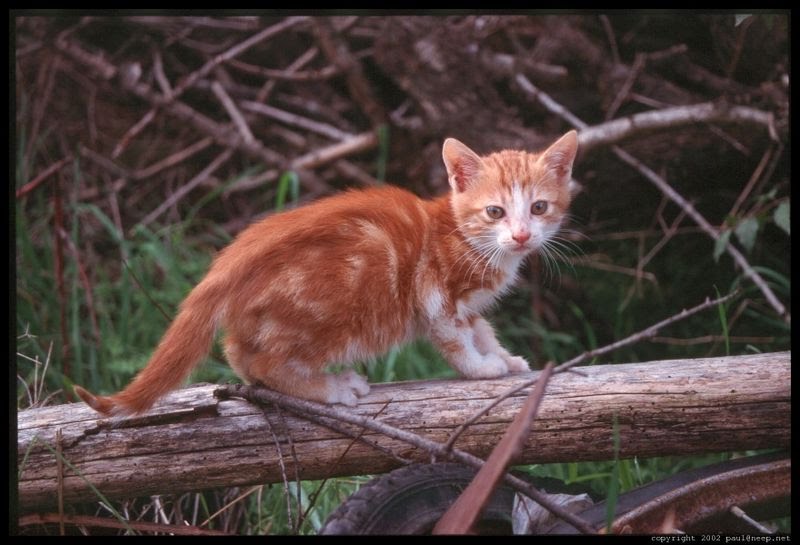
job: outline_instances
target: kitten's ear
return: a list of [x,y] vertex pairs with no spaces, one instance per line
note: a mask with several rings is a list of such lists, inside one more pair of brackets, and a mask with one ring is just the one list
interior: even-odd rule
[[465,191],[473,181],[480,171],[482,166],[482,160],[479,156],[463,143],[453,138],[448,138],[444,141],[442,153],[444,162],[447,170],[449,182],[454,191],[459,192]]
[[578,137],[575,129],[568,132],[541,154],[539,161],[544,164],[547,169],[555,173],[560,181],[570,182],[571,176],[572,166],[577,153],[578,143]]

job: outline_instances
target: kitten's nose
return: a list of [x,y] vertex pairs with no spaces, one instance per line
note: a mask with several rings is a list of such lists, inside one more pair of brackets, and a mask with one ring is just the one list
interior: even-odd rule
[[518,231],[512,233],[512,239],[520,244],[526,243],[525,242],[530,239],[531,233],[528,231]]

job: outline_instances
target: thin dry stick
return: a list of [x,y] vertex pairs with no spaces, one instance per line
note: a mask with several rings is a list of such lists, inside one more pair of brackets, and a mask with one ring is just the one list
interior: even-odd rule
[[52,164],[39,174],[32,180],[24,185],[16,191],[16,198],[20,198],[26,195],[32,191],[51,176],[73,161],[73,157],[69,156],[63,158],[55,163]]
[[[725,303],[739,294],[737,290],[726,295],[713,300],[706,299],[703,303],[674,315],[630,336],[605,346],[585,352],[561,364],[555,368],[554,373],[561,373],[588,359],[595,358],[644,339],[653,337],[660,329],[711,307]],[[496,397],[493,401],[462,423],[451,435],[445,445],[445,449],[451,449],[458,438],[467,428],[503,401],[536,383],[539,375],[535,379],[528,380]]]
[[132,138],[143,130],[154,118],[159,108],[171,104],[200,79],[205,77],[218,65],[239,55],[250,48],[280,32],[308,19],[304,16],[289,17],[278,23],[259,32],[208,61],[202,67],[186,76],[169,94],[159,96],[155,104],[136,125],[125,134],[120,142],[115,148],[112,157],[117,157],[124,149]]
[[[360,415],[333,407],[285,395],[260,387],[254,387],[238,384],[232,384],[218,388],[213,394],[220,398],[240,397],[256,404],[277,403],[286,409],[303,417],[310,415],[319,415],[345,422],[403,441],[441,457],[452,459],[479,469],[485,463],[480,458],[458,449],[445,450],[444,445],[418,435]],[[595,533],[590,525],[584,520],[552,502],[549,497],[525,481],[510,474],[505,474],[504,481],[517,490],[523,493],[552,513],[584,533]]]
[[[282,164],[286,161],[283,156],[263,146],[259,141],[245,142],[237,132],[223,126],[178,100],[174,100],[165,106],[162,96],[152,90],[148,85],[140,82],[131,85],[123,86],[128,91],[156,106],[164,106],[167,113],[191,124],[198,130],[213,137],[216,141],[228,147],[242,152],[252,157],[263,160],[269,164]],[[104,79],[110,80],[118,73],[118,69],[103,58],[83,50],[79,45],[65,41],[59,44],[59,51],[69,56],[75,61],[101,74]]]
[[[290,64],[285,70],[286,73],[295,73],[312,60],[320,52],[316,47],[312,47]],[[266,103],[276,85],[276,79],[268,79],[262,86],[256,94],[256,102],[262,103]]]
[[[328,418],[310,413],[305,413],[301,416],[309,420],[334,431],[350,437],[384,454],[395,461],[403,465],[408,465],[414,462],[410,459],[397,454],[390,449],[370,439],[363,437],[364,429],[360,428],[353,430],[342,424],[341,421],[334,418]],[[389,405],[388,401],[381,410],[372,417],[375,418]]]
[[259,32],[208,61],[201,68],[190,74],[180,82],[169,96],[165,97],[165,102],[170,102],[180,96],[189,88],[200,79],[205,77],[217,66],[222,63],[234,58],[263,41],[275,35],[304,21],[309,19],[305,16],[286,17],[286,19]]
[[287,518],[290,527],[294,528],[294,521],[292,516],[291,501],[291,494],[289,488],[289,483],[283,458],[284,457],[279,440],[273,429],[273,427],[269,417],[269,413],[266,407],[262,407],[262,412],[264,415],[268,430],[271,435],[275,446],[281,475],[284,492],[284,497],[286,501]]
[[581,121],[575,126],[580,128],[579,143],[582,150],[588,150],[602,145],[607,146],[638,135],[642,133],[700,123],[744,123],[765,126],[773,140],[778,140],[774,123],[774,117],[772,113],[744,106],[732,106],[718,102],[707,102],[698,104],[670,107],[648,111],[616,119],[590,127]]
[[217,81],[213,81],[211,85],[212,91],[221,102],[246,143],[252,143],[255,139],[246,121],[234,102],[227,93],[222,85]]
[[191,180],[182,186],[165,201],[137,224],[134,230],[138,227],[143,227],[149,224],[156,219],[168,209],[181,199],[199,184],[204,181],[224,163],[230,158],[233,153],[233,149],[227,148],[219,155],[204,169]]
[[[302,82],[326,80],[332,78],[340,73],[339,69],[334,66],[328,66],[318,70],[310,70],[302,71],[292,70],[291,67],[284,69],[273,69],[249,64],[233,59],[228,64],[231,68],[235,68],[249,74],[261,76],[272,79],[297,82]],[[318,48],[313,48],[305,53],[313,52],[314,56],[318,51]]]
[[[712,226],[692,205],[679,194],[662,178],[638,160],[617,146],[611,148],[617,156],[625,162],[634,167],[677,204],[682,207],[701,229],[707,233],[716,242],[720,236],[719,230]],[[777,314],[787,322],[791,321],[790,316],[787,312],[785,307],[760,275],[754,270],[741,252],[733,244],[728,243],[725,249],[742,269],[744,273],[762,292]]]
[[294,160],[290,165],[292,169],[311,169],[343,157],[349,155],[373,148],[378,145],[378,137],[374,131],[367,132],[355,135],[348,139],[331,145],[326,147],[316,149]]
[[172,87],[165,73],[164,74],[163,64],[160,52],[156,50],[153,57],[153,71],[155,78],[159,85],[163,94],[168,95],[172,93],[173,91]]
[[756,183],[760,178],[771,158],[776,147],[770,146],[764,153],[759,163],[742,191],[735,202],[728,214],[729,217],[734,217],[738,214],[739,209],[750,194]]
[[299,527],[302,525],[304,513],[302,509],[301,494],[301,484],[299,470],[299,463],[294,443],[291,434],[289,433],[284,414],[280,407],[276,405],[274,405],[280,419],[283,430],[286,436],[289,447],[289,451],[293,462],[294,472],[296,487],[296,495],[298,519],[293,529],[295,533],[299,532]]
[[150,177],[167,168],[172,167],[184,161],[210,146],[215,140],[211,137],[205,137],[181,150],[147,167],[135,171],[132,175],[135,180],[139,181]]
[[146,113],[139,121],[126,131],[111,153],[111,158],[116,158],[120,156],[128,146],[131,140],[133,140],[139,134],[154,120],[158,110],[154,108]]
[[645,55],[642,53],[637,53],[633,64],[629,72],[626,80],[618,92],[614,100],[608,109],[605,116],[606,121],[612,119],[625,100],[629,97],[630,92],[634,83],[643,69],[645,64]]
[[[338,458],[332,465],[333,469],[339,465],[355,443],[362,439],[363,434],[366,430],[363,427],[356,432],[347,431],[346,434],[352,437],[352,441],[347,446]],[[305,521],[313,508],[325,485],[329,481],[326,477],[309,497],[308,505],[302,515],[301,521]],[[382,407],[373,415],[373,419],[377,418],[388,407],[392,400],[391,399],[386,401]],[[410,460],[400,459],[404,465],[411,463]],[[380,447],[381,452],[389,451],[387,449]],[[370,444],[375,447],[375,442]]]
[[331,125],[317,121],[261,103],[249,101],[241,101],[240,104],[243,109],[264,115],[282,122],[291,125],[312,131],[335,140],[345,140],[353,137],[353,134],[339,129]]
[[[715,241],[719,240],[720,235],[718,230],[714,227],[684,198],[662,178],[651,169],[622,149],[617,146],[612,146],[613,153],[619,158],[637,170],[680,207]],[[752,268],[746,259],[733,244],[729,243],[725,249],[742,269],[744,273],[762,292],[770,304],[780,317],[789,323],[790,317],[785,307],[778,299],[761,276]],[[536,87],[523,74],[518,74],[515,79],[521,88],[552,112],[582,131],[588,128],[588,125]],[[754,113],[759,111],[750,108],[734,107],[729,111],[737,111],[741,119],[758,120],[760,116]],[[704,111],[709,116],[709,105],[697,105],[699,109],[694,114],[701,116]],[[708,117],[694,121],[708,121]],[[771,114],[760,113],[771,119]],[[771,121],[767,125],[772,127]],[[710,107],[713,111],[713,103]],[[766,117],[760,121],[766,121]]]
[[385,122],[387,116],[382,106],[375,98],[372,90],[359,62],[342,39],[330,18],[319,17],[314,19],[314,33],[320,48],[328,59],[344,74],[348,88],[355,101],[363,107],[364,111],[375,128]]
[[529,436],[531,427],[543,399],[546,385],[553,371],[553,366],[550,362],[539,375],[536,385],[527,398],[522,408],[511,423],[483,466],[467,487],[439,520],[433,530],[433,534],[464,534],[469,532],[476,522],[487,501],[509,466],[522,450],[524,444]]

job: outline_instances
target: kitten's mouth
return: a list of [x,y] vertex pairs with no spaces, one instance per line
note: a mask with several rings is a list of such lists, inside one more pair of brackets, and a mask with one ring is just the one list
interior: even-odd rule
[[523,254],[528,253],[532,251],[532,248],[525,244],[521,244],[519,243],[517,244],[516,244],[510,248],[511,253],[518,254]]

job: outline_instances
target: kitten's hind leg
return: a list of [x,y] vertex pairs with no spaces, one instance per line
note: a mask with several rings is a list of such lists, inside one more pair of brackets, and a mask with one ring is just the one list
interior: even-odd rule
[[338,374],[327,373],[321,369],[325,366],[309,364],[298,360],[287,359],[268,352],[257,352],[244,349],[242,344],[237,343],[229,337],[226,341],[226,356],[231,366],[241,378],[250,383],[257,382],[273,390],[305,399],[325,403],[339,403],[350,406],[357,406],[358,398],[369,393],[369,385],[364,377],[350,369]]
[[349,406],[357,406],[358,398],[368,393],[370,388],[365,378],[352,369],[336,374],[323,371],[315,366],[294,360],[273,365],[269,355],[255,355],[253,363],[249,368],[249,373],[252,378],[270,388],[280,392],[309,400],[332,404],[339,403]]

